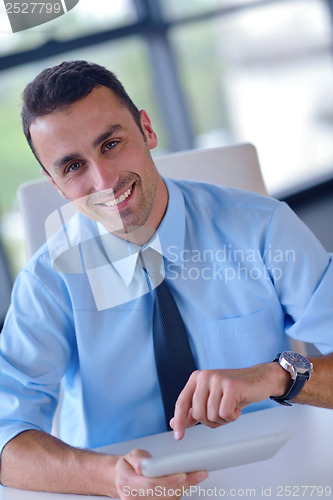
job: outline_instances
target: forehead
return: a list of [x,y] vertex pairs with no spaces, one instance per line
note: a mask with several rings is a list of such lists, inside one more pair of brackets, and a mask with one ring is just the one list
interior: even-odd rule
[[110,117],[114,114],[118,116],[120,112],[125,116],[131,114],[116,94],[110,89],[101,85],[100,87],[96,87],[85,97],[76,101],[69,105],[57,108],[51,113],[38,117],[31,125],[30,129],[37,127],[42,123],[51,122],[56,123],[57,121],[61,122],[65,122],[77,119],[92,119],[97,115],[101,120],[101,116],[106,115]]
[[109,127],[114,124],[119,124],[126,130],[134,124],[134,120],[130,112],[119,99],[117,95],[110,89],[105,87],[95,87],[89,95],[62,109],[57,109],[51,113],[39,117],[31,124],[30,129],[33,144],[36,150],[37,154],[43,154],[43,142],[52,139],[52,143],[64,146],[77,141],[84,136],[86,140],[92,139],[95,137],[108,126]]

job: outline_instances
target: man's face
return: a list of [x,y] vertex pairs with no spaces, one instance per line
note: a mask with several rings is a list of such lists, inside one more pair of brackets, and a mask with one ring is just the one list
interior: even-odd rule
[[157,145],[157,139],[147,114],[143,111],[139,112],[146,141],[128,109],[123,106],[116,96],[110,89],[101,86],[96,88],[86,97],[74,103],[66,109],[58,110],[37,119],[30,127],[31,136],[37,156],[51,177],[51,181],[65,198],[72,200],[80,211],[89,218],[100,222],[112,232],[127,233],[136,227],[145,225],[157,229],[166,209],[168,197],[165,185],[158,173],[150,155],[150,150]]

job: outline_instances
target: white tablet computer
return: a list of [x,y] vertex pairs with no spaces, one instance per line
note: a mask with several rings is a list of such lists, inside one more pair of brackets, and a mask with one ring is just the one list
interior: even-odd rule
[[176,473],[197,471],[202,470],[212,471],[265,460],[273,457],[292,435],[290,432],[280,432],[246,440],[237,441],[224,445],[202,448],[161,457],[144,459],[141,463],[141,470],[143,475],[147,477],[157,477]]

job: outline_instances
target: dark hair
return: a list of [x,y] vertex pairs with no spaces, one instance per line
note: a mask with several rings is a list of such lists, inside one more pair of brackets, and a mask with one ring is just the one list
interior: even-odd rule
[[144,133],[141,126],[139,111],[125,90],[121,83],[113,73],[102,66],[82,60],[65,61],[58,65],[50,68],[45,69],[31,82],[26,87],[23,93],[22,120],[24,133],[31,148],[38,161],[40,162],[34,149],[30,132],[30,125],[39,117],[51,113],[57,109],[64,109],[76,101],[85,97],[97,86],[104,86],[112,90],[118,97],[121,102],[130,112],[144,137]]

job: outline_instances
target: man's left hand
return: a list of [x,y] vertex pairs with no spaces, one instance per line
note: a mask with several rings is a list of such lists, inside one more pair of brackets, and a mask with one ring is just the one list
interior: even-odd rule
[[177,399],[174,417],[170,420],[170,425],[174,431],[175,439],[179,440],[183,438],[185,429],[194,425],[199,422],[210,427],[215,428],[236,420],[240,415],[242,409],[252,403],[261,401],[272,395],[277,396],[284,394],[291,380],[290,375],[276,363],[266,363],[253,366],[249,368],[241,369],[199,370],[192,373],[187,383]]

